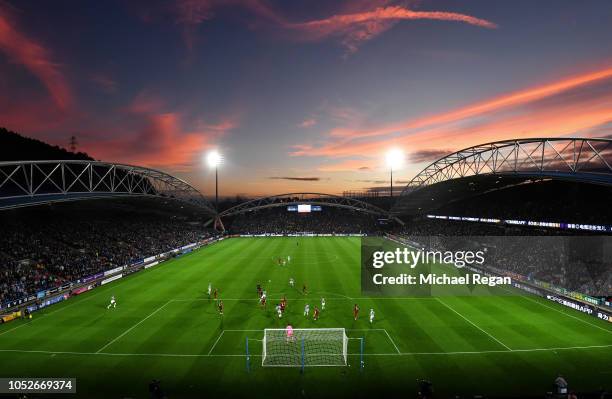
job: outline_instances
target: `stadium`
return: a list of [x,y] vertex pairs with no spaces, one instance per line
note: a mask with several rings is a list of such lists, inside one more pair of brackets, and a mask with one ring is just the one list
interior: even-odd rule
[[612,399],[612,71],[610,46],[612,2],[594,0],[588,4],[567,0],[531,2],[416,0],[174,0],[82,1],[0,0],[0,398],[170,399],[211,398],[321,399],[330,398],[507,399],[511,398]]
[[[607,386],[612,340],[609,255],[611,223],[607,210],[612,179],[612,140],[532,139],[491,143],[447,155],[416,176],[399,197],[357,198],[300,192],[234,203],[223,201],[218,208],[185,182],[153,169],[80,160],[2,162],[3,278],[1,342],[2,376],[70,376],[78,382],[77,394],[83,397],[142,397],[153,384],[170,397],[228,396],[249,397],[253,390],[275,397],[367,396],[374,394],[394,397],[398,390],[440,397],[517,397],[555,395],[558,375],[583,397],[595,397]],[[500,280],[501,284],[434,284],[427,280],[419,287],[371,286],[364,263],[368,248],[419,250],[421,246],[435,249],[475,248],[479,242],[498,253],[467,271],[439,259],[408,269],[387,263],[389,272],[428,269],[458,279],[474,276]],[[511,147],[506,163],[522,167],[462,167],[460,163],[499,159],[504,147]],[[582,219],[573,207],[587,207],[598,219]],[[516,198],[530,195],[528,210],[515,208]],[[507,204],[489,199],[503,191]],[[294,327],[292,340],[286,337],[286,325]],[[100,387],[100,374],[113,384]],[[445,167],[469,173],[446,173]],[[486,209],[485,203],[497,203],[495,209]],[[286,310],[275,307],[285,300]],[[557,192],[570,193],[557,199]]]

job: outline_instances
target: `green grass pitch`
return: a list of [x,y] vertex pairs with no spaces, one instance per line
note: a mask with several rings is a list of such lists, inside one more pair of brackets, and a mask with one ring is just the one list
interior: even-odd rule
[[[147,384],[153,377],[162,381],[162,388],[169,397],[328,397],[341,396],[364,397],[372,392],[389,397],[414,397],[417,377],[432,380],[437,398],[456,394],[539,395],[549,391],[558,372],[567,377],[571,389],[583,391],[612,390],[612,325],[533,296],[441,297],[407,298],[362,297],[360,290],[360,238],[329,238],[241,238],[229,239],[104,286],[38,313],[29,321],[17,321],[0,326],[0,377],[76,377],[78,397],[148,397]],[[324,327],[345,327],[350,338],[365,337],[365,368],[360,372],[357,341],[349,344],[349,367],[306,368],[304,375],[294,368],[261,368],[261,345],[251,341],[252,371],[246,373],[245,338],[262,339],[264,328],[284,328],[289,321],[297,328]],[[319,305],[321,296],[327,298],[327,307],[317,322],[302,316],[304,304]],[[205,293],[209,282],[218,288],[226,306],[222,318]],[[287,295],[289,308],[280,322],[274,312],[275,298]],[[266,288],[270,299],[267,310],[259,308],[255,287],[259,282]],[[276,257],[291,255],[291,263],[284,267],[277,265]],[[361,307],[360,319],[354,322],[351,309],[356,302]],[[117,309],[106,309],[111,294],[117,296]],[[366,320],[369,308],[377,312],[373,326]],[[297,290],[289,288],[288,279],[294,276]],[[306,297],[300,291],[304,281],[310,292]]]

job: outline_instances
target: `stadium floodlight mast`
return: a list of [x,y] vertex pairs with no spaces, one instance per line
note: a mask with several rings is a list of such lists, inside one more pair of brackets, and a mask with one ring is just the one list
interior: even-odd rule
[[218,167],[221,163],[223,159],[220,153],[216,150],[211,150],[207,155],[207,162],[210,167],[215,169],[215,209],[218,213]]
[[386,155],[386,163],[390,170],[390,196],[393,197],[393,169],[399,169],[403,165],[404,161],[404,154],[402,150],[397,148],[395,148],[388,151]]

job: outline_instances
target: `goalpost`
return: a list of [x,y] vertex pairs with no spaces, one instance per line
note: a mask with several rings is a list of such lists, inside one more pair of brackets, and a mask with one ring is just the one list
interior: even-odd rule
[[326,366],[347,366],[348,362],[348,338],[344,328],[317,328],[303,329],[295,328],[290,337],[285,329],[265,329],[262,346],[262,367],[293,367]]

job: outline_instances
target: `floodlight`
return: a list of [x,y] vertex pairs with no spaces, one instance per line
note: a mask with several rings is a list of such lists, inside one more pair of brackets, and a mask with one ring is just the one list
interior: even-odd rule
[[222,162],[222,157],[218,151],[214,150],[210,152],[209,152],[207,156],[207,162],[210,167],[215,168]]
[[397,170],[400,166],[401,167],[404,161],[404,155],[402,150],[398,149],[392,149],[387,152],[386,157],[386,162],[388,167],[392,169],[396,169]]

